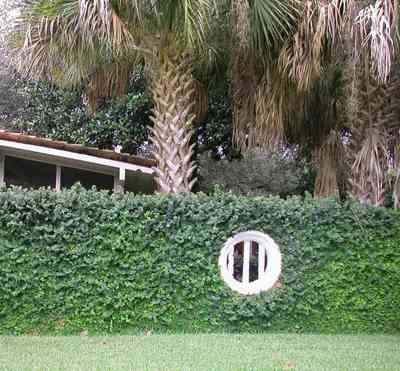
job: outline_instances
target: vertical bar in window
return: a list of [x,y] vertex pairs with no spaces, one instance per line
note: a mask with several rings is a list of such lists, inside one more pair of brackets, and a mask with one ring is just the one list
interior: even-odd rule
[[260,279],[264,276],[265,272],[265,262],[266,252],[263,246],[264,245],[259,244],[258,247],[258,279]]
[[251,241],[244,241],[243,263],[243,276],[242,283],[249,283],[250,259],[250,255],[251,249],[250,250],[251,245]]
[[56,180],[55,189],[58,193],[61,189],[61,166],[57,165],[56,168]]

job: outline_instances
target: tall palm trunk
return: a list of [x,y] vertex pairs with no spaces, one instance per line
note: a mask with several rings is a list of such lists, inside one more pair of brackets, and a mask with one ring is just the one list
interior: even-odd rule
[[398,66],[394,66],[391,76],[385,85],[378,83],[371,73],[369,60],[365,59],[363,66],[354,68],[353,81],[353,90],[351,102],[350,119],[351,138],[349,156],[351,161],[350,194],[361,202],[377,206],[383,205],[387,177],[387,173],[390,160],[390,137],[394,127],[399,127],[400,83]]
[[191,178],[196,167],[192,159],[194,144],[190,144],[192,133],[191,125],[195,117],[192,113],[193,105],[193,79],[190,66],[186,61],[180,62],[166,57],[157,71],[152,83],[151,90],[154,102],[152,136],[151,140],[154,146],[153,153],[158,163],[155,173],[155,179],[160,193],[189,193],[197,180]]
[[335,197],[339,197],[339,181],[341,174],[341,164],[343,149],[340,134],[333,129],[325,141],[319,146],[317,146],[313,153],[313,160],[316,171],[316,175],[314,191],[314,198]]
[[[397,160],[393,148],[394,138],[399,127],[400,113],[400,75],[399,66],[387,62],[393,60],[391,41],[394,36],[397,4],[390,1],[386,2],[376,2],[372,0],[363,0],[356,3],[356,8],[358,16],[354,28],[355,44],[347,43],[348,61],[346,68],[348,84],[348,95],[352,98],[348,99],[348,127],[351,133],[347,152],[351,169],[350,174],[350,195],[362,203],[379,206],[384,204],[388,181],[388,169]],[[386,21],[384,28],[380,26]],[[391,29],[389,35],[387,26]]]
[[246,150],[251,139],[251,131],[255,123],[256,103],[255,96],[257,88],[256,74],[254,60],[254,56],[251,56],[249,47],[250,29],[250,6],[248,0],[235,0],[231,2],[231,63],[230,67],[233,125],[233,140],[235,144],[239,149]]

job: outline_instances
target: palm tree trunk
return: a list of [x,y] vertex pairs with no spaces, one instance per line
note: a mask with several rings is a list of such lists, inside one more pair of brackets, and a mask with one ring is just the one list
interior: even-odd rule
[[313,160],[316,171],[316,175],[314,191],[314,198],[339,197],[339,179],[341,175],[341,164],[343,149],[340,134],[333,129],[325,141],[319,146],[317,146],[313,153]]
[[[376,56],[371,51],[372,46],[372,39],[366,42],[366,35],[371,32],[374,37],[378,36],[369,29],[371,18],[366,17],[355,29],[356,48],[353,43],[347,42],[346,48],[348,56],[348,61],[345,71],[347,75],[348,95],[349,95],[347,115],[348,121],[347,126],[350,130],[350,140],[347,153],[351,169],[349,182],[350,186],[350,196],[365,204],[380,206],[384,204],[388,180],[388,170],[396,161],[396,156],[392,146],[400,123],[400,73],[399,66],[395,64],[391,66],[391,71],[385,83],[381,82],[382,78],[377,67]],[[376,3],[372,0],[362,0],[356,4],[356,13],[370,5]],[[383,45],[375,45],[382,53],[385,49],[390,61],[392,59],[391,50],[383,48]],[[390,15],[387,19],[395,25],[395,19]],[[390,67],[386,63],[381,63],[385,71]],[[390,7],[385,12],[391,13]],[[375,15],[375,22],[380,24],[376,19],[377,15]]]
[[366,59],[362,67],[357,66],[354,70],[353,80],[354,82],[350,113],[350,120],[351,138],[349,155],[351,163],[350,190],[351,196],[363,203],[379,206],[383,205],[390,155],[389,141],[394,127],[399,127],[400,83],[398,66],[394,66],[391,77],[385,85],[380,84],[372,76],[368,59]]
[[250,42],[250,8],[248,0],[235,0],[231,2],[231,59],[230,71],[231,77],[232,113],[233,119],[233,140],[235,145],[241,150],[245,150],[251,147],[252,135],[251,131],[254,127],[256,110],[256,96],[257,86],[255,64],[249,48]]
[[191,178],[196,167],[192,159],[194,144],[189,144],[192,136],[192,123],[195,116],[191,113],[193,109],[193,79],[190,66],[186,61],[178,62],[167,56],[156,72],[151,85],[151,90],[154,102],[153,117],[154,126],[152,132],[153,154],[158,163],[155,173],[155,179],[160,193],[189,193],[197,180]]

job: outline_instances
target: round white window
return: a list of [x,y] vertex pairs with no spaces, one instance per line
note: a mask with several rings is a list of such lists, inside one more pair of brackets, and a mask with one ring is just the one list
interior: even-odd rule
[[222,278],[231,289],[245,295],[257,294],[270,289],[278,282],[281,272],[281,265],[282,260],[279,248],[275,241],[265,234],[253,231],[248,231],[236,235],[227,241],[221,251],[219,259],[219,264]]

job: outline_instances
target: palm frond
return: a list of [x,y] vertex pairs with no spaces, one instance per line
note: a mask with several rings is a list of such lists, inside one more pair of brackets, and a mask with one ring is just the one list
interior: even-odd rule
[[23,12],[18,22],[15,32],[24,36],[25,40],[23,47],[19,49],[19,58],[21,70],[33,77],[49,77],[73,85],[86,80],[97,70],[99,65],[106,65],[116,59],[124,58],[136,50],[132,37],[124,23],[110,4],[105,1],[65,0],[55,2],[27,1],[23,8]]
[[201,50],[204,46],[210,26],[211,13],[215,8],[214,0],[159,0],[154,2],[154,9],[157,21],[157,29],[160,34],[161,38],[168,37],[171,33],[180,35],[181,41],[188,48],[194,50]]
[[86,87],[86,93],[89,109],[91,114],[94,114],[100,105],[106,100],[110,98],[118,98],[124,96],[127,92],[129,74],[131,70],[129,62],[127,63],[116,62],[105,65],[99,66],[98,70],[90,76],[89,82]]
[[288,75],[292,80],[296,82],[300,91],[305,91],[309,90],[313,81],[321,76],[321,72],[325,63],[325,59],[337,51],[338,44],[346,27],[349,23],[354,6],[354,0],[336,0],[328,1],[314,0],[306,2],[303,8],[303,13],[297,31],[292,38],[287,41],[281,51],[279,58],[279,64],[282,72]]
[[355,158],[352,168],[352,173],[351,184],[353,188],[352,194],[357,196],[360,201],[377,206],[383,205],[384,198],[386,171],[388,164],[388,157],[387,159],[388,149],[387,136],[384,130],[372,127],[366,130],[364,139],[361,147]]
[[264,75],[257,87],[256,96],[256,112],[255,125],[249,133],[248,144],[249,148],[253,148],[257,147],[266,148],[270,150],[275,150],[281,146],[285,141],[285,129],[286,117],[291,116],[293,106],[290,102],[293,95],[291,90],[290,83],[286,78],[279,73],[276,64],[270,64],[268,68],[264,71]]
[[[274,52],[290,33],[293,29],[298,16],[301,2],[294,0],[279,1],[257,0],[250,2],[246,0],[233,0],[231,4],[231,90],[233,105],[233,124],[234,128],[233,137],[235,145],[243,151],[262,145],[273,146],[282,140],[282,121],[279,116],[282,99],[277,90],[272,91],[271,86],[279,84],[279,79],[274,77],[271,73],[271,63]],[[267,130],[273,129],[273,134]]]
[[395,26],[397,23],[397,12],[398,4],[396,0],[377,0],[374,4],[366,6],[360,10],[355,20],[353,27],[353,32],[355,35],[355,49],[356,53],[361,54],[368,52],[372,63],[372,70],[380,82],[386,83],[389,77],[393,61],[394,53],[394,48]]
[[116,11],[110,0],[79,0],[79,24],[85,38],[89,41],[99,39],[105,43],[110,43],[112,47],[119,48],[125,48],[130,46],[134,46],[133,38],[127,26]]
[[286,0],[282,1],[266,0],[254,0],[250,8],[250,31],[253,45],[256,50],[261,50],[270,49],[277,45],[282,44],[290,34],[295,26],[301,13],[301,2],[297,0]]

